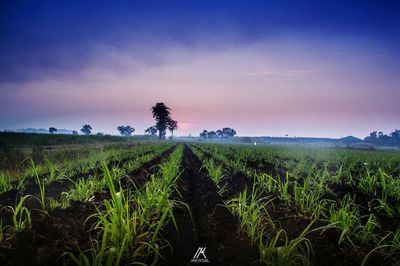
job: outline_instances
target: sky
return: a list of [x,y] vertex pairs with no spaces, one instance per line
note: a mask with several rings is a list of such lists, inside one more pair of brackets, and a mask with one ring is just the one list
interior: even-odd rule
[[399,111],[400,87],[400,1],[285,1],[230,0],[140,1],[38,1],[2,0],[0,4],[0,129],[12,129],[32,127],[52,127],[79,130],[83,124],[89,123],[96,132],[115,133],[118,125],[133,125],[138,135],[155,123],[149,108],[157,102],[163,102],[172,109],[172,116],[179,124],[177,135],[198,135],[203,129],[214,130],[224,127],[233,127],[240,136],[285,136],[338,137],[350,135],[364,137],[374,130],[389,132],[400,127]]

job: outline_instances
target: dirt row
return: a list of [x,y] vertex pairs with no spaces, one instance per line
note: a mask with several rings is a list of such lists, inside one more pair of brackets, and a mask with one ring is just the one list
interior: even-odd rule
[[[175,218],[178,226],[178,233],[172,223],[168,224],[163,235],[171,245],[171,249],[166,248],[163,255],[168,265],[189,265],[199,247],[205,247],[205,255],[209,262],[209,265],[251,265],[257,262],[259,257],[258,252],[258,247],[249,245],[251,244],[245,233],[239,230],[238,219],[231,214],[227,208],[223,206],[223,201],[217,192],[215,184],[207,176],[205,172],[200,170],[202,164],[199,160],[192,152],[189,147],[185,144],[183,156],[183,172],[178,185],[180,193],[188,208],[183,207],[179,208],[174,211]],[[198,257],[203,260],[203,254]]]

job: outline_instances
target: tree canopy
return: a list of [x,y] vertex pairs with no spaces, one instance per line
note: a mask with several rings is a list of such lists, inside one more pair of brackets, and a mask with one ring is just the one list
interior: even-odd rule
[[136,129],[130,126],[118,126],[117,129],[123,137],[124,136],[131,136],[132,134],[135,130]]
[[173,120],[171,117],[170,108],[165,105],[164,103],[160,102],[161,103],[156,103],[156,105],[151,108],[154,119],[155,118],[156,122],[155,126],[159,132],[159,139],[165,139],[166,131],[167,127],[173,134],[173,131],[177,129],[177,121]]
[[149,134],[154,135],[156,134],[158,130],[157,129],[155,126],[152,126],[148,128],[145,130],[145,133]]
[[49,133],[51,134],[55,134],[53,133],[57,132],[57,129],[54,127],[50,127],[49,129]]
[[83,126],[82,127],[81,132],[86,135],[90,135],[91,133],[92,127],[90,125],[86,124]]
[[399,128],[388,134],[384,134],[384,132],[380,131],[375,131],[371,132],[369,136],[364,139],[367,142],[379,144],[388,145],[399,145],[400,143],[400,132]]

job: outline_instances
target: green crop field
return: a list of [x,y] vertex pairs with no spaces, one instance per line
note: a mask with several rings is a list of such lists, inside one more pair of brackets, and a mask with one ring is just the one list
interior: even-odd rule
[[4,141],[1,147],[0,191],[0,265],[187,265],[193,259],[199,247],[206,247],[207,262],[224,265],[392,265],[400,261],[400,153],[395,151],[363,151],[326,148],[298,148],[228,144],[187,143],[130,139],[117,139],[111,144],[98,139],[87,142],[63,143],[50,148],[42,142],[30,145],[26,137],[20,146]]
[[400,266],[400,129],[399,125],[400,73],[400,0],[97,0],[0,0],[0,266],[117,266],[122,265],[217,266],[303,266]]

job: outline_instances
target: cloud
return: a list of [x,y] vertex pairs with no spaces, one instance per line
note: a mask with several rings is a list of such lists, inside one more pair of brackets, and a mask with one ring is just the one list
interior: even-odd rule
[[280,79],[300,79],[304,78],[308,76],[319,72],[318,70],[304,69],[287,69],[289,70],[279,71],[261,71],[246,73],[247,76],[252,77],[259,77],[265,79],[263,80]]
[[[377,124],[384,119],[388,127],[393,125],[397,104],[394,100],[396,78],[392,76],[383,80],[377,73],[385,70],[382,65],[376,65],[374,59],[358,64],[348,64],[371,53],[368,48],[359,50],[359,54],[350,56],[352,50],[346,50],[346,42],[334,43],[330,50],[317,41],[293,38],[289,41],[285,38],[209,49],[207,45],[189,46],[177,43],[149,46],[145,44],[127,43],[122,47],[101,43],[92,44],[90,56],[85,57],[85,63],[73,71],[66,67],[60,72],[42,73],[42,78],[15,83],[11,82],[1,82],[1,103],[0,110],[3,115],[0,119],[1,125],[15,125],[11,120],[22,121],[18,127],[30,126],[31,120],[43,126],[55,120],[73,125],[80,125],[83,121],[90,122],[103,131],[113,132],[118,123],[132,123],[140,133],[154,122],[148,109],[156,102],[163,101],[173,109],[174,118],[183,123],[179,134],[196,133],[203,128],[216,128],[220,125],[232,126],[244,134],[265,134],[290,130],[308,134],[313,130],[323,134],[340,134],[361,120],[370,119],[360,126],[365,132],[370,124]],[[333,53],[338,50],[348,51],[340,60]]]

